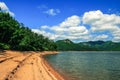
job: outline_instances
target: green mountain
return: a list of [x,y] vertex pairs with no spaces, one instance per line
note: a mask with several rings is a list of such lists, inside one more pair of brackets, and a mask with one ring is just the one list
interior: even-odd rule
[[116,43],[111,41],[93,41],[85,42],[75,43],[69,40],[70,39],[66,39],[64,40],[60,40],[56,41],[57,47],[58,50],[61,51],[120,51],[120,43]]

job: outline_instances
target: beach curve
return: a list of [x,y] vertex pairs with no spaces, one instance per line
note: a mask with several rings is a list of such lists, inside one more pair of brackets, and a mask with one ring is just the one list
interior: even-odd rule
[[7,51],[9,50],[2,52],[1,51],[2,55],[0,55],[0,80],[65,80],[59,73],[55,71],[43,57],[44,55],[57,53],[58,52],[53,52],[49,51],[45,52],[40,52],[28,51],[24,52],[16,51]]

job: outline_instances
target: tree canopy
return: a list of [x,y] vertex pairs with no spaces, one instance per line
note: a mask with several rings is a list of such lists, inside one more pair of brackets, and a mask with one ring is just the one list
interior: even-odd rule
[[27,27],[23,25],[25,24],[20,23],[12,17],[11,17],[9,13],[0,12],[0,49],[7,49],[18,50],[22,50],[27,51],[25,50],[29,51],[27,50],[36,51],[52,50],[56,50],[57,48],[57,47],[54,41],[49,39],[48,38],[43,36],[44,35],[38,35],[38,34],[31,31],[32,30]]

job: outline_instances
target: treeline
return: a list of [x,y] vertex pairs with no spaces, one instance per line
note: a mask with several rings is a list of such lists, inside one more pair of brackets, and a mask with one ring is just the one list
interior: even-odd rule
[[56,41],[57,47],[59,51],[120,51],[120,43],[116,43],[111,41],[91,41],[85,42],[75,43],[69,40],[70,39],[66,39],[64,40],[60,40]]
[[46,37],[42,36],[44,35],[39,35],[31,31],[28,27],[24,26],[24,24],[20,23],[12,17],[8,14],[10,13],[6,13],[0,12],[0,49],[4,49],[2,50],[6,49],[17,50],[30,51],[28,50],[33,51],[39,51],[52,50],[56,50],[57,48],[57,47],[54,41],[50,40]]

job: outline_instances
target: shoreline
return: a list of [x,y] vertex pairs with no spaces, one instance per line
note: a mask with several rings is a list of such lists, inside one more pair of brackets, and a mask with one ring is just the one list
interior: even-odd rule
[[62,75],[56,70],[54,68],[44,57],[44,56],[49,55],[55,55],[60,53],[57,51],[46,51],[48,52],[45,51],[42,55],[42,57],[43,63],[50,72],[59,80],[66,80],[68,78],[64,78],[66,77]]
[[5,50],[1,56],[0,54],[0,61],[4,61],[0,63],[1,67],[0,65],[0,70],[2,74],[0,74],[0,79],[3,80],[7,80],[5,79],[12,80],[26,80],[26,77],[29,80],[42,80],[40,79],[49,80],[65,80],[65,78],[56,71],[49,63],[44,57],[46,55],[57,54],[60,52],[54,51],[45,51],[41,52],[29,51],[17,51]]
[[65,78],[61,75],[60,74],[60,73],[53,68],[47,60],[43,57],[42,56],[43,63],[48,71],[50,71],[52,74],[53,75],[58,79],[56,80],[65,80]]
[[61,75],[60,74],[60,73],[53,68],[50,64],[44,57],[44,56],[49,55],[55,55],[60,53],[57,51],[43,51],[41,57],[43,61],[43,63],[48,71],[50,71],[57,79],[58,80],[66,80],[64,79],[66,78]]

